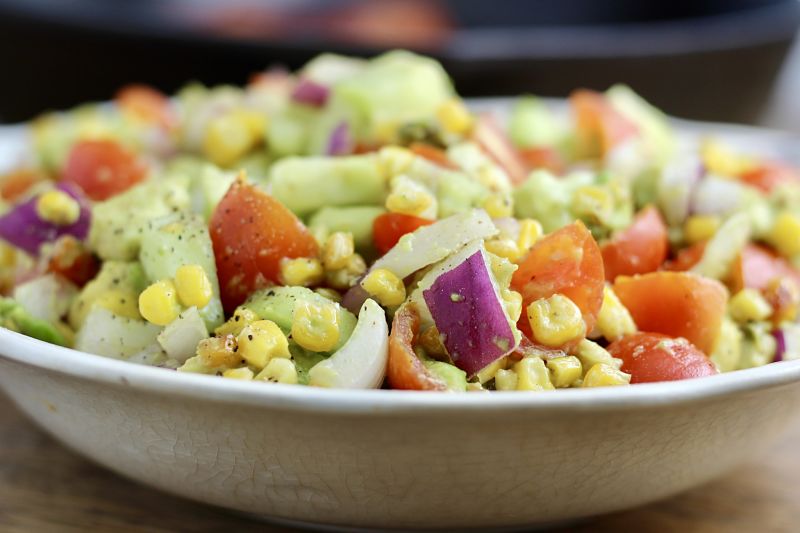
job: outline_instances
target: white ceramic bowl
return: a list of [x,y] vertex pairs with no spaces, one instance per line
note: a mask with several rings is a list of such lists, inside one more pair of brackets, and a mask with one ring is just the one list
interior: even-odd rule
[[[696,380],[615,388],[563,390],[550,393],[447,394],[394,391],[343,391],[243,382],[134,365],[50,345],[0,328],[0,386],[34,422],[77,452],[121,474],[164,491],[235,510],[310,524],[391,528],[478,528],[534,525],[577,518],[633,507],[675,494],[722,474],[771,441],[800,407],[800,360]],[[726,137],[796,156],[799,143],[782,134],[733,128]]]

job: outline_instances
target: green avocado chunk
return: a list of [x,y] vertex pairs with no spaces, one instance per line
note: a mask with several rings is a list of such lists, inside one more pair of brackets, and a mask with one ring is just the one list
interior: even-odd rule
[[57,330],[53,325],[46,321],[33,317],[22,308],[22,306],[12,299],[0,297],[0,326],[46,342],[63,346],[68,346],[68,342],[64,335]]

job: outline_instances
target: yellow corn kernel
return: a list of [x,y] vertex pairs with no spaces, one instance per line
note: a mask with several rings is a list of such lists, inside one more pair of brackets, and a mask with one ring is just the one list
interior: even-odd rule
[[202,267],[194,265],[182,265],[177,269],[174,282],[179,300],[184,306],[189,307],[193,306],[202,309],[209,303],[213,295],[212,285],[207,275]]
[[550,374],[543,360],[538,357],[526,357],[516,363],[513,368],[517,376],[517,390],[532,391],[538,391],[553,390],[554,386],[550,380]]
[[322,263],[327,270],[335,270],[347,267],[349,258],[355,253],[353,237],[351,233],[347,232],[333,232],[327,239],[322,251]]
[[556,388],[562,388],[569,387],[582,377],[583,373],[582,365],[578,357],[572,356],[560,357],[548,360],[546,364],[551,374],[551,380]]
[[386,146],[379,151],[377,161],[380,173],[388,180],[395,176],[405,173],[412,164],[416,157],[413,152],[405,148],[397,146]]
[[160,326],[165,326],[177,318],[180,312],[180,308],[177,297],[177,292],[174,283],[170,280],[161,280],[147,287],[139,296],[139,312],[147,321]]
[[501,289],[500,294],[504,304],[505,310],[512,322],[516,323],[521,315],[523,299],[520,293],[510,289]]
[[610,365],[603,363],[598,363],[593,366],[587,371],[582,384],[583,387],[599,387],[625,385],[630,383],[630,375]]
[[509,195],[499,193],[488,195],[488,197],[483,201],[481,208],[482,207],[491,218],[500,218],[511,217],[513,214],[513,203]]
[[396,142],[399,125],[397,121],[393,120],[385,120],[375,124],[373,128],[373,135],[378,144],[393,144]]
[[791,257],[800,253],[800,217],[788,212],[782,212],[776,218],[768,237],[769,242],[777,249],[780,254],[787,257]]
[[514,370],[498,369],[494,375],[495,383],[495,389],[498,391],[510,391],[517,390],[518,380],[517,374]]
[[485,246],[486,250],[496,255],[504,258],[512,262],[516,262],[520,258],[521,254],[516,242],[512,239],[506,238],[496,238],[485,241]]
[[587,339],[583,339],[578,344],[575,352],[581,363],[584,371],[588,370],[598,364],[602,363],[616,368],[620,368],[622,363],[620,359],[614,358],[607,350],[596,343]]
[[477,382],[467,382],[466,387],[466,391],[469,392],[487,392],[487,390],[483,387],[481,383]]
[[604,288],[602,305],[598,315],[596,327],[602,336],[609,341],[613,341],[618,339],[627,334],[635,333],[637,329],[630,313],[622,303],[610,287],[607,284]]
[[593,185],[579,187],[574,193],[572,199],[572,209],[576,216],[581,217],[591,217],[601,221],[605,221],[613,214],[614,206],[614,200],[612,195],[608,189],[604,187]]
[[335,347],[339,339],[338,313],[336,304],[330,303],[322,304],[298,301],[295,306],[291,331],[292,339],[302,347],[315,352],[329,351]]
[[291,357],[288,346],[288,340],[280,328],[273,322],[269,320],[258,320],[244,327],[237,337],[239,355],[251,366],[259,370],[264,368],[272,358],[287,358]]
[[758,321],[765,320],[771,315],[773,311],[771,306],[758,290],[750,288],[745,288],[736,293],[730,300],[728,309],[731,316],[736,322],[743,323],[750,321]]
[[254,372],[250,368],[246,367],[237,368],[229,369],[223,371],[222,376],[226,378],[242,380],[253,380],[254,376]]
[[387,197],[385,204],[386,209],[391,212],[418,216],[422,215],[431,210],[435,207],[435,199],[433,195],[422,186],[408,179],[398,180],[398,185],[394,187],[392,191]]
[[281,359],[272,359],[262,371],[257,375],[255,379],[269,382],[285,384],[298,384],[298,376],[296,367],[291,359],[279,358]]
[[222,370],[237,367],[242,364],[242,359],[238,354],[236,340],[232,335],[227,335],[223,337],[214,337],[202,340],[197,347],[197,357],[198,361],[203,368],[210,370]]
[[65,226],[73,224],[80,218],[80,206],[76,200],[61,190],[50,190],[40,195],[36,202],[36,211],[38,216],[45,221],[61,226]]
[[526,254],[543,235],[543,229],[541,224],[537,220],[531,219],[522,219],[520,221],[519,234],[517,240],[517,245],[521,256],[522,255]]
[[509,357],[501,357],[477,372],[476,376],[480,383],[485,383],[496,377],[498,371],[507,369],[509,365]]
[[328,288],[321,288],[323,287],[315,289],[315,293],[319,294],[327,299],[337,303],[341,303],[342,299],[342,295],[338,291]]
[[237,308],[231,318],[220,326],[215,329],[215,334],[219,336],[224,336],[229,335],[238,336],[241,331],[248,325],[253,322],[259,320],[258,315],[249,309],[241,308]]
[[253,132],[251,123],[239,113],[231,112],[212,119],[208,124],[203,142],[203,150],[206,156],[214,163],[221,166],[227,166],[231,165],[248,153],[258,141],[258,137]]
[[366,270],[366,264],[363,258],[358,254],[352,254],[349,259],[346,267],[338,270],[329,270],[325,272],[325,279],[328,285],[334,289],[343,290],[349,289]]
[[319,284],[324,278],[324,271],[321,262],[315,258],[297,258],[293,259],[285,258],[280,262],[280,277],[282,284],[290,286],[302,286],[307,287]]
[[116,315],[134,319],[142,319],[139,311],[137,299],[135,294],[127,291],[109,289],[100,294],[94,301],[92,305],[98,306],[107,309]]
[[715,365],[719,372],[726,372],[735,370],[738,368],[741,357],[743,335],[741,329],[729,318],[725,317],[722,322],[719,333],[715,342],[714,348],[709,358]]
[[684,225],[684,238],[688,244],[693,244],[710,239],[717,231],[721,225],[721,221],[720,217],[712,215],[694,215],[688,217]]
[[4,268],[11,269],[16,265],[17,257],[16,249],[12,246],[0,241],[0,268]]
[[737,176],[754,168],[755,163],[751,158],[737,154],[732,151],[725,145],[712,139],[708,139],[703,142],[701,146],[701,157],[706,168],[710,173],[722,176]]
[[361,281],[361,286],[383,306],[394,306],[399,305],[406,299],[406,290],[402,280],[389,270],[380,268],[372,271]]
[[436,116],[443,129],[451,133],[462,135],[468,133],[472,128],[474,121],[473,117],[464,104],[459,99],[452,99],[445,102],[438,107],[436,111]]
[[531,303],[527,309],[527,315],[533,333],[536,340],[549,347],[558,347],[574,339],[584,336],[586,332],[586,326],[579,308],[568,298],[560,294],[556,294],[548,298],[542,298]]
[[241,109],[233,112],[249,130],[253,137],[258,141],[262,140],[264,137],[267,125],[267,117],[263,113],[246,109]]

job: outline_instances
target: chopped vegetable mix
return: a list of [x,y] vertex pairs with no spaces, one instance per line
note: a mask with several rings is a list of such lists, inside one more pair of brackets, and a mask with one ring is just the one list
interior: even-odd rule
[[135,363],[247,381],[338,388],[383,388],[432,391],[546,391],[696,378],[800,357],[800,170],[712,137],[682,148],[668,118],[624,85],[603,93],[579,89],[570,96],[566,116],[535,96],[520,97],[504,122],[490,113],[476,113],[456,94],[444,69],[432,59],[395,50],[368,61],[324,53],[295,74],[269,70],[242,87],[189,85],[172,98],[141,84],[122,88],[111,103],[44,115],[30,123],[30,158],[0,178],[0,326],[51,343]]

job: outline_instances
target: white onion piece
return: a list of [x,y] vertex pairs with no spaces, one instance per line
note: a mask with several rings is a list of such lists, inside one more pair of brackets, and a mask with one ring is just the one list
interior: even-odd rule
[[704,167],[699,157],[695,156],[679,157],[663,169],[658,187],[658,196],[659,206],[669,226],[679,226],[685,220],[689,213],[691,200],[694,189],[704,174]]
[[48,274],[16,286],[13,292],[13,299],[17,301],[27,313],[36,318],[53,323],[58,322],[68,311],[73,299],[77,294],[78,290],[75,285],[58,276]]
[[205,323],[196,307],[190,307],[184,311],[174,320],[166,326],[157,338],[158,343],[169,357],[183,363],[190,357],[194,356],[199,342],[209,336]]
[[81,351],[113,358],[125,359],[139,352],[156,341],[156,338],[160,331],[159,327],[142,320],[132,319],[115,314],[104,308],[96,306],[88,314],[82,326],[76,335],[75,344],[75,349]]
[[723,216],[734,212],[742,208],[747,199],[747,187],[736,181],[709,175],[695,187],[692,197],[690,210],[692,214],[709,215],[719,215]]
[[715,234],[707,243],[700,261],[691,268],[692,272],[716,279],[724,279],[729,272],[733,263],[749,240],[751,231],[750,219],[747,213],[737,213],[722,224]]
[[370,389],[380,387],[384,379],[388,362],[388,341],[389,331],[383,309],[373,299],[367,299],[362,306],[355,329],[345,344],[336,352],[327,359],[315,365],[309,372],[309,385],[329,388]]
[[793,323],[784,325],[778,330],[774,332],[776,339],[777,347],[775,361],[783,361],[800,359],[800,324]]

